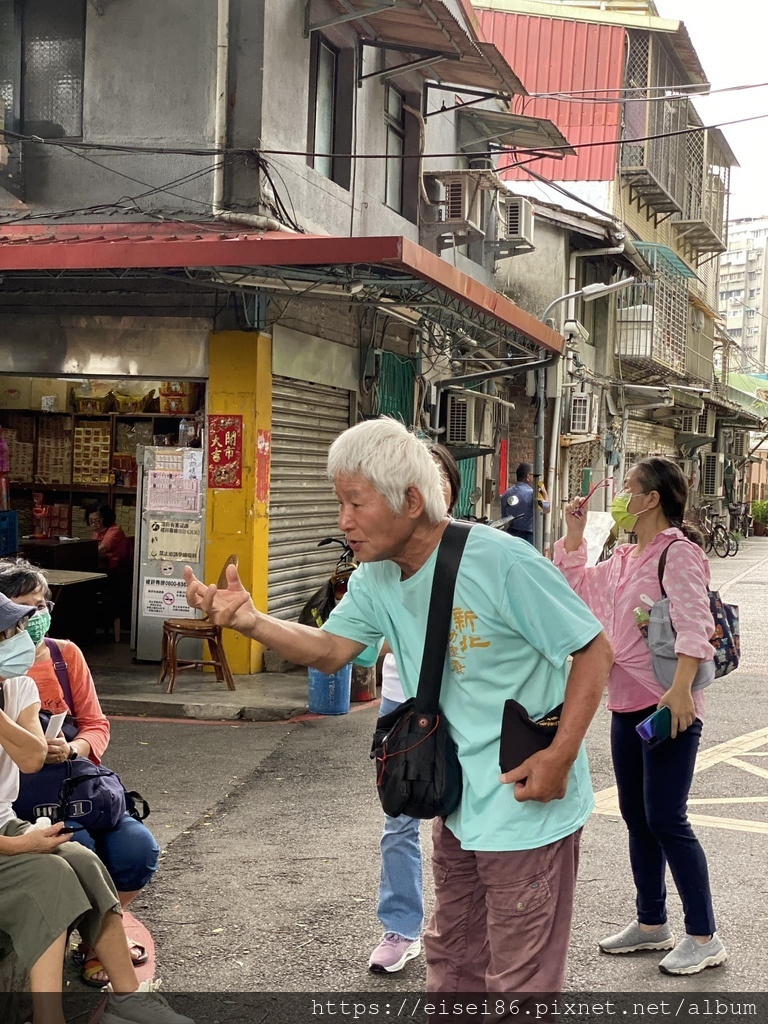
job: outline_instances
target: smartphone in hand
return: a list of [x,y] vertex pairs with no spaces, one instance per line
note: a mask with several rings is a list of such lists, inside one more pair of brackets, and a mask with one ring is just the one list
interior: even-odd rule
[[638,734],[649,746],[654,746],[671,737],[671,713],[669,707],[664,705],[635,727]]

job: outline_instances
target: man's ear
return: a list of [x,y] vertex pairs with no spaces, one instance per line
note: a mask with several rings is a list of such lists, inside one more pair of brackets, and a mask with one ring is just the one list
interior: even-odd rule
[[406,490],[404,511],[408,518],[415,519],[420,518],[424,511],[424,500],[420,491],[414,486],[409,486]]

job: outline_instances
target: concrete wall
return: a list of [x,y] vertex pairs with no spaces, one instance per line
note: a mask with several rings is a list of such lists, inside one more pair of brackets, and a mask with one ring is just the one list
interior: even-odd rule
[[[535,251],[498,262],[496,272],[496,287],[523,308],[539,317],[553,300],[566,292],[568,273],[568,232],[560,226],[552,224],[541,218],[535,220],[534,237]],[[565,307],[555,309],[555,317],[559,320]]]
[[[303,154],[267,153],[282,198],[308,230],[341,235],[401,234],[418,241],[418,160],[405,161],[409,207],[405,217],[385,206],[385,160],[353,160],[350,187],[345,189],[316,171],[307,160],[310,93],[310,40],[303,36],[305,0],[231,0],[228,96],[230,146]],[[83,123],[84,141],[147,147],[209,148],[213,142],[217,29],[217,5],[211,0],[122,0],[103,4],[103,15],[87,4]],[[60,147],[26,144],[24,154],[27,207],[34,213],[80,211],[105,203],[98,216],[119,211],[210,215],[215,157],[194,155],[68,151]],[[346,77],[353,114],[352,152],[383,155],[386,143],[384,82],[373,79],[358,89],[355,75]],[[245,212],[265,212],[257,160],[236,156],[227,168],[226,202]],[[452,112],[426,118],[425,153],[454,153],[457,145],[456,115]],[[355,63],[359,36],[351,24],[324,29],[324,35]],[[421,111],[424,77],[417,72],[393,80],[414,110]],[[362,71],[366,73],[403,61],[403,55],[366,49]],[[422,128],[418,116],[406,114],[406,152],[418,153]],[[443,255],[492,286],[491,274],[456,250]],[[468,165],[462,157],[432,158],[423,159],[424,170]],[[432,92],[428,107],[433,112],[456,101],[453,92]],[[315,2],[312,17],[321,20],[338,12],[328,3]],[[0,211],[13,205],[12,199],[0,190]],[[192,182],[174,184],[180,177],[201,172]],[[459,17],[460,3],[450,0],[449,7]]]
[[[90,142],[118,142],[133,145],[194,147],[209,146],[212,140],[214,75],[216,44],[216,7],[210,0],[123,0],[105,4],[103,16],[87,4],[83,121],[83,137]],[[26,145],[24,154],[27,202],[32,211],[80,209],[131,197],[211,165],[211,158],[88,151],[78,156],[59,147]],[[210,197],[210,174],[192,184],[171,189],[178,195],[161,193],[138,201],[141,208],[203,212]]]

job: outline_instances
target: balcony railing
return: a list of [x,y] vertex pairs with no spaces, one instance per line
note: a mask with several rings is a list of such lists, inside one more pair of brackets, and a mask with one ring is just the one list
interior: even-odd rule
[[[686,137],[685,191],[682,213],[673,222],[678,235],[678,240],[695,258],[707,254],[725,252],[727,248],[727,220],[730,168],[736,162],[721,132],[715,129],[706,131],[702,130],[689,133]],[[691,112],[696,124],[701,124],[692,107]]]
[[647,374],[684,378],[687,372],[686,357],[688,326],[688,295],[687,278],[693,274],[672,250],[661,244],[637,243],[637,247],[657,272],[653,281],[637,284],[620,295],[617,311],[617,352],[623,365]]
[[682,212],[684,161],[684,131],[687,126],[688,99],[679,95],[664,99],[664,87],[673,90],[675,83],[682,84],[679,71],[662,43],[647,32],[631,31],[625,83],[627,89],[624,113],[625,120],[621,156],[621,176],[629,185],[631,200],[651,210],[656,223],[674,214]]

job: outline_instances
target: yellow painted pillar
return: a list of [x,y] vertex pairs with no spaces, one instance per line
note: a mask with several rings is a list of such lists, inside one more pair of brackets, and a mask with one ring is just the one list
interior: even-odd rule
[[[233,489],[207,489],[205,578],[207,583],[216,582],[223,566],[231,554],[238,555],[240,578],[260,610],[267,610],[269,452],[271,445],[271,338],[256,332],[230,332],[213,332],[210,337],[209,360],[210,373],[208,407],[209,415],[241,415],[243,419],[242,443],[243,447],[242,488]],[[263,646],[230,630],[224,630],[225,648],[233,674],[245,674],[263,671]]]

